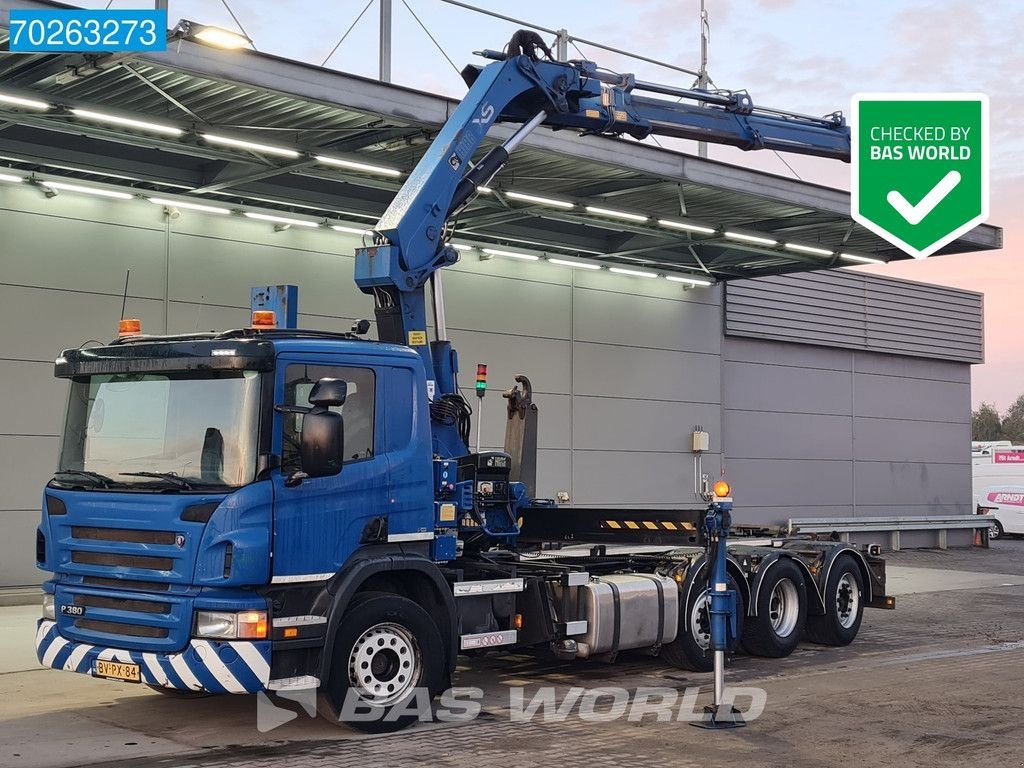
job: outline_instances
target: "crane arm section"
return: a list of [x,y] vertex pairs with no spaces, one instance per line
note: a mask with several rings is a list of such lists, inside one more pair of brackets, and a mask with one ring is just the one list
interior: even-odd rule
[[[755,108],[746,92],[725,93],[676,88],[637,81],[630,75],[610,74],[588,61],[546,61],[527,54],[511,55],[486,50],[480,54],[495,61],[483,67],[467,66],[461,74],[471,87],[416,166],[374,229],[374,244],[356,250],[355,281],[362,291],[375,297],[378,339],[411,346],[421,355],[436,395],[456,394],[457,360],[446,339],[439,270],[458,261],[458,252],[447,245],[449,221],[507,162],[510,152],[538,125],[599,135],[629,135],[638,139],[655,134],[736,146],[747,150],[773,149],[849,161],[850,133],[839,112],[822,118]],[[521,123],[519,130],[501,146],[494,147],[473,164],[471,160],[497,121]],[[436,341],[428,344],[426,283],[432,282]],[[637,95],[638,90],[677,98],[673,100]],[[449,441],[452,452],[464,448],[462,441]]]

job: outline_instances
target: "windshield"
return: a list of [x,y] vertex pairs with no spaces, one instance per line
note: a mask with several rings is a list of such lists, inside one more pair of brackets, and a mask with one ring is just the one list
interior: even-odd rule
[[136,374],[109,374],[75,377],[72,381],[57,479],[80,482],[91,474],[94,485],[147,485],[185,488],[238,487],[254,480],[256,464],[260,384],[259,374],[252,371],[217,370]]

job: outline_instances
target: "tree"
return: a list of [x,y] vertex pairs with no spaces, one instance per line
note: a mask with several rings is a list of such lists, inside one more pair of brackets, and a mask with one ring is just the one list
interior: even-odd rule
[[1005,415],[1002,420],[1002,439],[1010,440],[1015,444],[1020,444],[1024,443],[1024,394],[1022,394],[1007,410]]
[[978,409],[972,412],[972,439],[976,441],[992,441],[1004,439],[1003,434],[1003,423],[998,412],[992,404],[983,402]]

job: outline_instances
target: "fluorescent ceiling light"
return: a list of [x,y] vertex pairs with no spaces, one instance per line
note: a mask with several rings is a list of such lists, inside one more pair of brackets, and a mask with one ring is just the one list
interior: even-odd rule
[[507,191],[506,196],[513,199],[540,204],[563,209],[571,209],[575,207],[575,203],[545,197],[536,195],[512,191]]
[[24,177],[12,175],[4,174],[0,174],[0,182],[16,183],[24,181]]
[[887,263],[886,260],[847,253],[840,253],[840,258],[848,261],[867,264],[883,264]]
[[223,49],[233,50],[249,46],[253,43],[247,36],[215,26],[197,25],[192,28],[196,30],[189,35],[190,38]]
[[736,240],[741,241],[765,245],[774,246],[778,244],[776,240],[768,238],[751,235],[730,231],[725,231],[724,233],[725,237]]
[[339,225],[331,225],[331,229],[340,232],[357,235],[364,235],[371,234],[371,230],[362,229]]
[[87,194],[116,199],[131,199],[135,196],[129,193],[79,185],[61,182],[49,181],[41,181],[40,184],[50,189]]
[[825,256],[831,256],[834,254],[831,250],[794,243],[790,243],[786,242],[784,247],[788,249],[799,252]]
[[230,214],[231,210],[227,208],[169,199],[156,197],[151,197],[147,199],[152,203],[165,206],[197,211],[214,214]]
[[490,255],[499,256],[530,261],[539,261],[539,256],[535,255],[501,250],[488,248],[484,248],[483,252]]
[[246,211],[243,216],[253,219],[275,223],[315,228],[319,226],[320,223],[280,216]]
[[51,109],[48,103],[37,100],[10,95],[0,93],[0,103],[21,107],[29,109],[42,110],[40,111]]
[[450,247],[460,251],[465,251],[472,250],[474,246],[468,244],[458,243],[449,243]]
[[637,222],[647,222],[650,217],[642,215],[621,211],[592,206],[585,206],[587,212],[597,215]]
[[661,226],[702,234],[713,234],[717,231],[713,228],[682,222],[672,220],[660,219],[657,221]]
[[609,267],[609,272],[637,277],[652,278],[659,276],[655,273],[637,270],[615,267]]
[[395,177],[401,176],[401,172],[396,169],[380,166],[321,155],[315,156],[316,161],[322,164],[346,168],[361,171]]
[[712,281],[702,279],[673,275],[665,275],[665,279],[673,282],[677,282],[694,286],[712,286]]
[[554,264],[562,266],[591,270],[597,270],[601,269],[601,265],[586,262],[553,258],[547,258],[548,262]]
[[213,134],[202,134],[203,139],[211,143],[251,150],[256,152],[295,159],[299,157],[300,153],[294,150],[282,147],[264,144]]
[[178,128],[171,126],[96,112],[84,109],[72,108],[71,112],[76,116],[89,120],[108,123],[172,136],[180,136],[185,132]]

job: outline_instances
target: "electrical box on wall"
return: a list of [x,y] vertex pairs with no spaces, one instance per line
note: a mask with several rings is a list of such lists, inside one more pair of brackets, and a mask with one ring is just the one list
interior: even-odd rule
[[702,427],[698,426],[695,429],[692,435],[692,451],[696,453],[707,452],[710,448],[710,437],[708,432],[704,431]]

